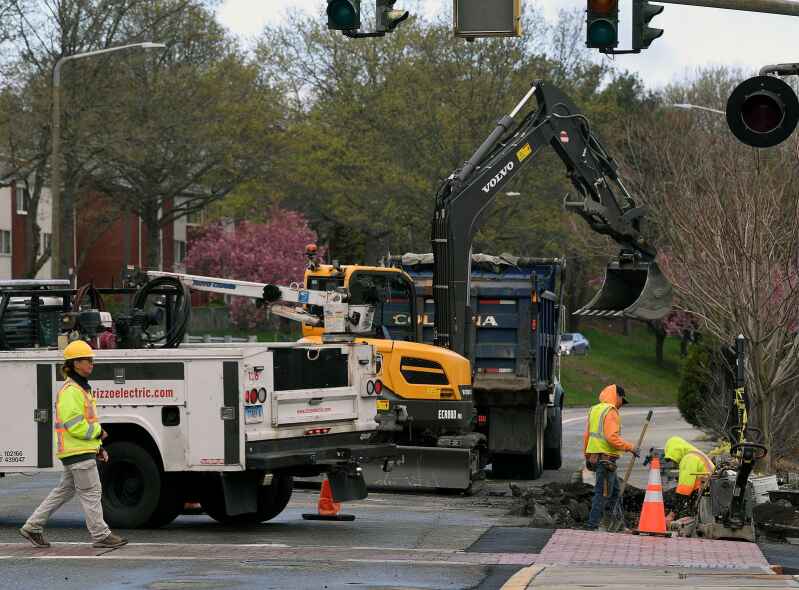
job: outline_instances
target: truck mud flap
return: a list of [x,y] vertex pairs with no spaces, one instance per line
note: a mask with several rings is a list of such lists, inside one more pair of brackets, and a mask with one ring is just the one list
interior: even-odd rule
[[330,484],[332,495],[334,500],[340,502],[358,500],[366,498],[368,494],[366,485],[363,474],[359,470],[354,469],[338,469],[330,471],[326,476]]
[[589,303],[576,311],[575,315],[591,317],[624,317],[642,320],[657,320],[668,314],[672,307],[673,288],[662,272],[656,262],[636,262],[614,261],[607,266],[605,279],[600,290]]
[[399,447],[400,455],[390,472],[383,471],[380,465],[372,463],[363,466],[363,472],[367,485],[371,489],[382,489],[411,490],[433,489],[469,491],[475,479],[479,479],[482,472],[479,467],[475,451],[463,448],[417,447],[403,447]]

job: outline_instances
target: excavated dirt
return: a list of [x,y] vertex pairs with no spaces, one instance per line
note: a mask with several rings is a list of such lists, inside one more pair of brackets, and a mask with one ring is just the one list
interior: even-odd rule
[[[540,528],[579,528],[587,522],[593,494],[593,486],[581,483],[562,483],[554,482],[540,486],[526,487],[510,484],[511,493],[515,502],[510,514],[531,517],[530,526]],[[753,515],[758,532],[774,540],[780,540],[786,537],[799,537],[799,507],[788,500],[779,500],[775,502],[767,502],[754,507]],[[626,486],[623,501],[625,520],[628,524],[637,522],[646,491],[632,486]],[[665,509],[667,513],[680,504],[679,497],[673,489],[663,492]],[[679,513],[677,517],[688,515]]]
[[[581,483],[563,483],[554,482],[540,486],[524,488],[511,484],[511,490],[518,503],[512,513],[516,515],[531,517],[531,527],[556,527],[567,528],[578,527],[587,522],[593,495],[593,486]],[[641,510],[646,491],[632,486],[627,486],[624,494],[623,505],[628,523],[637,520]],[[676,495],[673,491],[666,491],[664,495],[664,502],[667,512],[675,505]]]

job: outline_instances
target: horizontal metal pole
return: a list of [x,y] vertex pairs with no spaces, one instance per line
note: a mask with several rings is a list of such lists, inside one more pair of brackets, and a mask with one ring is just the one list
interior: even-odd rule
[[767,13],[794,16],[799,16],[799,2],[787,0],[652,0],[658,3],[696,6],[752,12]]

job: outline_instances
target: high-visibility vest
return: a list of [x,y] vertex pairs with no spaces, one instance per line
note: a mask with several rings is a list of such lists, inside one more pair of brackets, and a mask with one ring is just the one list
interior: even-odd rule
[[56,454],[59,459],[80,454],[91,453],[96,453],[101,444],[102,428],[97,415],[96,405],[94,397],[73,380],[67,379],[57,395],[55,404],[56,414],[55,429],[57,437],[57,449]]
[[604,424],[605,418],[610,411],[616,409],[614,405],[607,403],[601,402],[590,408],[588,422],[589,438],[585,453],[599,453],[615,455],[619,455],[619,450],[614,447],[607,441],[604,431]]
[[679,479],[677,492],[686,495],[695,490],[701,489],[706,476],[714,472],[715,466],[711,460],[702,452],[697,449],[688,451],[685,454],[679,465]]

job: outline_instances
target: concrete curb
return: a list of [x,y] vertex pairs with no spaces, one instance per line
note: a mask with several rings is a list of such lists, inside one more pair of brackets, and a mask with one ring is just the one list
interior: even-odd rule
[[500,590],[526,590],[533,579],[547,567],[546,565],[531,565],[518,571],[510,578],[503,585]]

